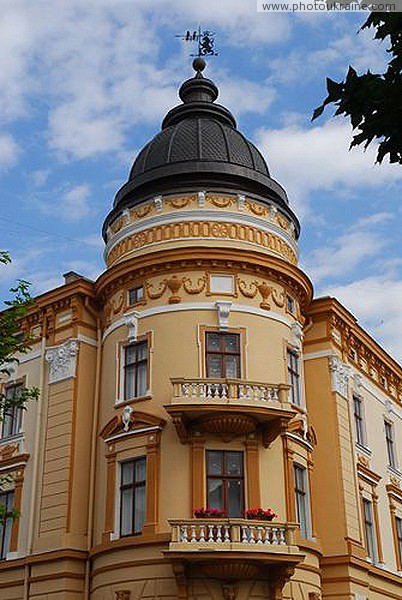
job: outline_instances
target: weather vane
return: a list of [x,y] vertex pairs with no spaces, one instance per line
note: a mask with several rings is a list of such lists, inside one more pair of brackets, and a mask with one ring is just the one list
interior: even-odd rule
[[215,51],[214,46],[215,41],[214,39],[215,33],[208,30],[202,30],[200,25],[197,32],[197,30],[191,31],[187,30],[185,34],[181,34],[175,35],[184,41],[187,42],[197,43],[198,47],[198,50],[196,54],[192,53],[190,56],[194,57],[211,56],[216,56],[217,52]]

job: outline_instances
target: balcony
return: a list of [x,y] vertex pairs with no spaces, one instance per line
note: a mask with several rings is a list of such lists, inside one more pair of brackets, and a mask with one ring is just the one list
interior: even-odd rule
[[283,523],[237,519],[210,519],[169,520],[172,531],[168,550],[165,554],[172,563],[176,574],[180,573],[182,581],[195,576],[202,576],[228,582],[234,582],[243,580],[266,579],[272,592],[272,598],[277,598],[276,594],[291,576],[296,566],[304,557],[295,544],[294,533],[298,526],[292,523]]
[[286,425],[289,420],[294,417],[296,413],[288,402],[288,391],[290,386],[286,384],[272,384],[250,381],[223,379],[219,380],[205,379],[172,379],[173,391],[170,404],[164,406],[175,424],[177,433],[182,443],[188,443],[193,434],[208,433],[217,435],[228,441],[236,436],[260,433],[264,446],[268,447]]

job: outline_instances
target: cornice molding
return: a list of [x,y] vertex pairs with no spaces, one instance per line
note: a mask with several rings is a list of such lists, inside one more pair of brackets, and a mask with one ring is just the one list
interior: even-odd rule
[[175,271],[209,269],[216,271],[222,269],[229,269],[234,272],[249,273],[255,275],[257,270],[260,277],[270,278],[274,281],[292,288],[293,292],[298,298],[304,310],[310,303],[313,291],[311,282],[305,273],[296,266],[278,257],[272,256],[251,248],[245,253],[238,249],[224,248],[209,248],[195,245],[191,247],[158,251],[135,258],[131,258],[116,264],[101,275],[96,284],[97,294],[100,301],[105,302],[107,296],[111,295],[115,291],[128,285],[130,281],[148,276],[168,273],[171,274]]
[[[134,316],[139,319],[160,314],[187,311],[192,311],[199,310],[203,311],[208,310],[216,313],[217,310],[216,301],[209,302],[183,302],[180,304],[170,304],[162,305],[147,309],[141,310],[137,309],[134,311],[125,313],[122,317],[113,322],[110,326],[106,328],[103,334],[102,342],[115,330],[126,325],[130,316]],[[291,329],[293,322],[294,321],[274,311],[269,311],[248,305],[233,303],[230,308],[231,313],[235,312],[251,314],[279,322],[283,324]]]
[[[358,323],[356,318],[334,298],[319,298],[313,300],[307,310],[307,316],[317,321],[325,319],[327,323],[327,335],[325,339],[340,350],[344,361],[353,366],[360,374],[364,376],[380,389],[383,387],[379,378],[384,377],[386,385],[384,392],[398,402],[402,403],[402,368]],[[357,359],[352,361],[350,357],[351,350],[355,353]],[[373,377],[370,371],[374,368],[377,372],[378,378]],[[398,397],[394,396],[389,392],[390,388],[394,388]],[[361,366],[361,360],[365,361],[368,371]],[[314,343],[313,339],[308,343]]]

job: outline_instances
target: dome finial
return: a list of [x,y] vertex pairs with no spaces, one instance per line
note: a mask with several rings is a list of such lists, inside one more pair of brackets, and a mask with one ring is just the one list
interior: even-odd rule
[[206,63],[204,59],[203,58],[199,56],[194,59],[192,65],[193,68],[196,72],[196,77],[203,77],[202,72],[205,68],[206,67]]

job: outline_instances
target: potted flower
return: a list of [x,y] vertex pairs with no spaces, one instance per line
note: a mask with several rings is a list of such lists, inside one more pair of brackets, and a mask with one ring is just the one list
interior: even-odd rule
[[253,520],[264,520],[271,521],[279,516],[270,508],[265,510],[260,507],[258,508],[254,508],[244,511],[245,518]]
[[193,513],[194,517],[199,518],[222,518],[226,517],[227,513],[227,511],[223,509],[213,508],[206,507],[206,508],[200,507],[202,508],[199,508],[193,509]]

